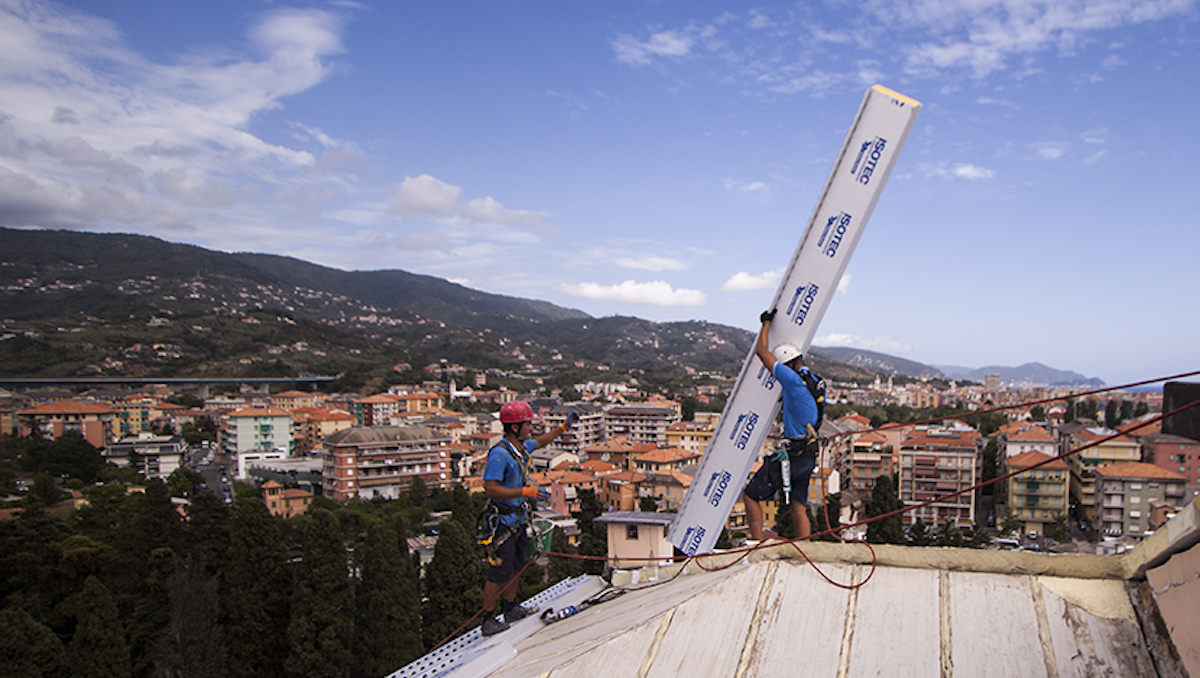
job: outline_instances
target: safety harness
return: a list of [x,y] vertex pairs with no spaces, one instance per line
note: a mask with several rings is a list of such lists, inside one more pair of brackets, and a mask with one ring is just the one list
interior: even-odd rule
[[[529,525],[529,502],[522,501],[520,506],[514,506],[489,498],[477,522],[476,543],[485,547],[489,564],[493,566],[501,566],[502,560],[495,555],[501,545],[517,532],[512,529],[502,529],[501,516],[517,513],[521,514],[519,525]],[[528,453],[520,454],[506,438],[502,438],[503,445],[516,462],[521,471],[522,486],[528,485],[530,472],[530,459]]]
[[790,465],[792,455],[798,456],[808,450],[810,446],[819,441],[818,431],[822,425],[826,400],[826,385],[823,379],[813,374],[807,369],[797,370],[816,403],[817,416],[815,425],[811,423],[806,423],[806,435],[802,437],[796,437],[786,438],[775,455],[780,463],[781,483],[774,485],[782,488],[785,505],[790,503],[791,485]]

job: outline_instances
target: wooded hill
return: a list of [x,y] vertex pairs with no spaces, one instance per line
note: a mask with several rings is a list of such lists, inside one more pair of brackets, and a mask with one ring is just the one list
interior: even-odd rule
[[[302,372],[347,375],[340,387],[354,389],[373,379],[388,382],[420,378],[392,369],[405,363],[417,369],[443,360],[476,371],[492,368],[561,383],[634,374],[651,384],[736,377],[754,338],[746,330],[700,321],[661,323],[625,316],[600,318],[545,302],[485,293],[437,278],[396,270],[347,272],[281,256],[246,253],[223,253],[146,236],[0,228],[4,246],[0,258],[0,377],[64,376],[291,376]],[[813,353],[809,362],[827,378],[870,380],[875,374]]]

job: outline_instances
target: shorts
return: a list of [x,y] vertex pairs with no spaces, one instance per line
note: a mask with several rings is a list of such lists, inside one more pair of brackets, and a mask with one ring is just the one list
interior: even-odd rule
[[[746,497],[759,502],[774,500],[782,490],[781,465],[779,461],[765,461],[746,486],[744,493]],[[791,502],[807,505],[809,480],[817,460],[817,444],[812,444],[799,454],[793,454],[790,459],[791,479]]]
[[516,526],[500,526],[496,539],[501,542],[495,549],[494,556],[501,561],[501,565],[490,565],[486,577],[488,582],[502,584],[507,582],[524,567],[528,553],[528,531],[523,523]]

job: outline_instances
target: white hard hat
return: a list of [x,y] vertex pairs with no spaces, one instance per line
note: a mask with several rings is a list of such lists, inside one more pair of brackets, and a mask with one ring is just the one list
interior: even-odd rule
[[801,350],[795,345],[788,343],[784,343],[775,347],[772,353],[777,361],[786,364],[790,363],[793,360],[802,355]]

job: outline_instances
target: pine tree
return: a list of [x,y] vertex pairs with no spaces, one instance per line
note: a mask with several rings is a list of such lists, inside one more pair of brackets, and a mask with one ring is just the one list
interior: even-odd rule
[[578,492],[580,511],[574,514],[577,519],[580,532],[580,540],[579,553],[584,556],[590,556],[594,559],[584,560],[584,572],[591,574],[601,574],[604,570],[608,553],[607,536],[607,526],[595,522],[595,518],[599,517],[604,511],[604,507],[595,494],[594,490],[583,489]]
[[110,591],[94,576],[89,576],[85,582],[76,602],[77,624],[68,652],[72,676],[79,678],[129,678],[132,674],[130,653],[116,604]]
[[420,657],[424,651],[420,630],[420,601],[417,575],[413,568],[406,544],[394,530],[379,523],[369,527],[365,539],[356,554],[361,576],[355,595],[357,613],[355,650],[359,661],[356,675],[366,677],[385,676]]
[[330,511],[318,509],[305,514],[302,529],[302,556],[295,570],[290,620],[287,633],[291,648],[284,663],[286,675],[308,678],[313,677],[348,678],[354,657],[353,646],[355,604],[345,540],[336,518]]
[[227,616],[225,624],[229,663],[229,675],[234,678],[274,678],[280,674],[288,649],[286,629],[290,614],[289,595],[291,585],[286,563],[287,553],[283,520],[269,514],[264,503],[248,501],[236,504],[231,525],[229,556],[224,570],[225,588],[223,606]]
[[167,588],[171,606],[170,616],[166,632],[154,645],[152,656],[157,674],[174,678],[221,678],[226,675],[227,653],[224,643],[222,629],[218,622],[218,584],[215,576],[206,572],[202,563],[188,560],[169,577]]
[[[884,474],[877,478],[869,506],[866,513],[868,518],[870,518],[888,513],[904,507],[897,495],[891,475]],[[872,543],[905,544],[905,539],[900,515],[896,514],[886,518],[870,522],[867,527],[867,540]]]
[[25,610],[18,608],[7,608],[0,611],[0,675],[9,678],[57,678],[67,676],[67,658],[62,642],[52,630],[32,618]]
[[[584,571],[583,561],[577,558],[558,556],[551,555],[549,560],[548,571],[548,579],[551,584],[580,576]],[[568,537],[562,529],[556,528],[552,531],[550,550],[554,553],[558,553],[570,555],[578,555],[578,549],[570,544]]]
[[448,520],[443,523],[434,552],[433,558],[426,567],[425,583],[426,589],[426,600],[422,608],[422,629],[426,648],[430,648],[440,642],[473,615],[482,605],[483,577],[479,575],[474,539],[469,538],[457,521]]

